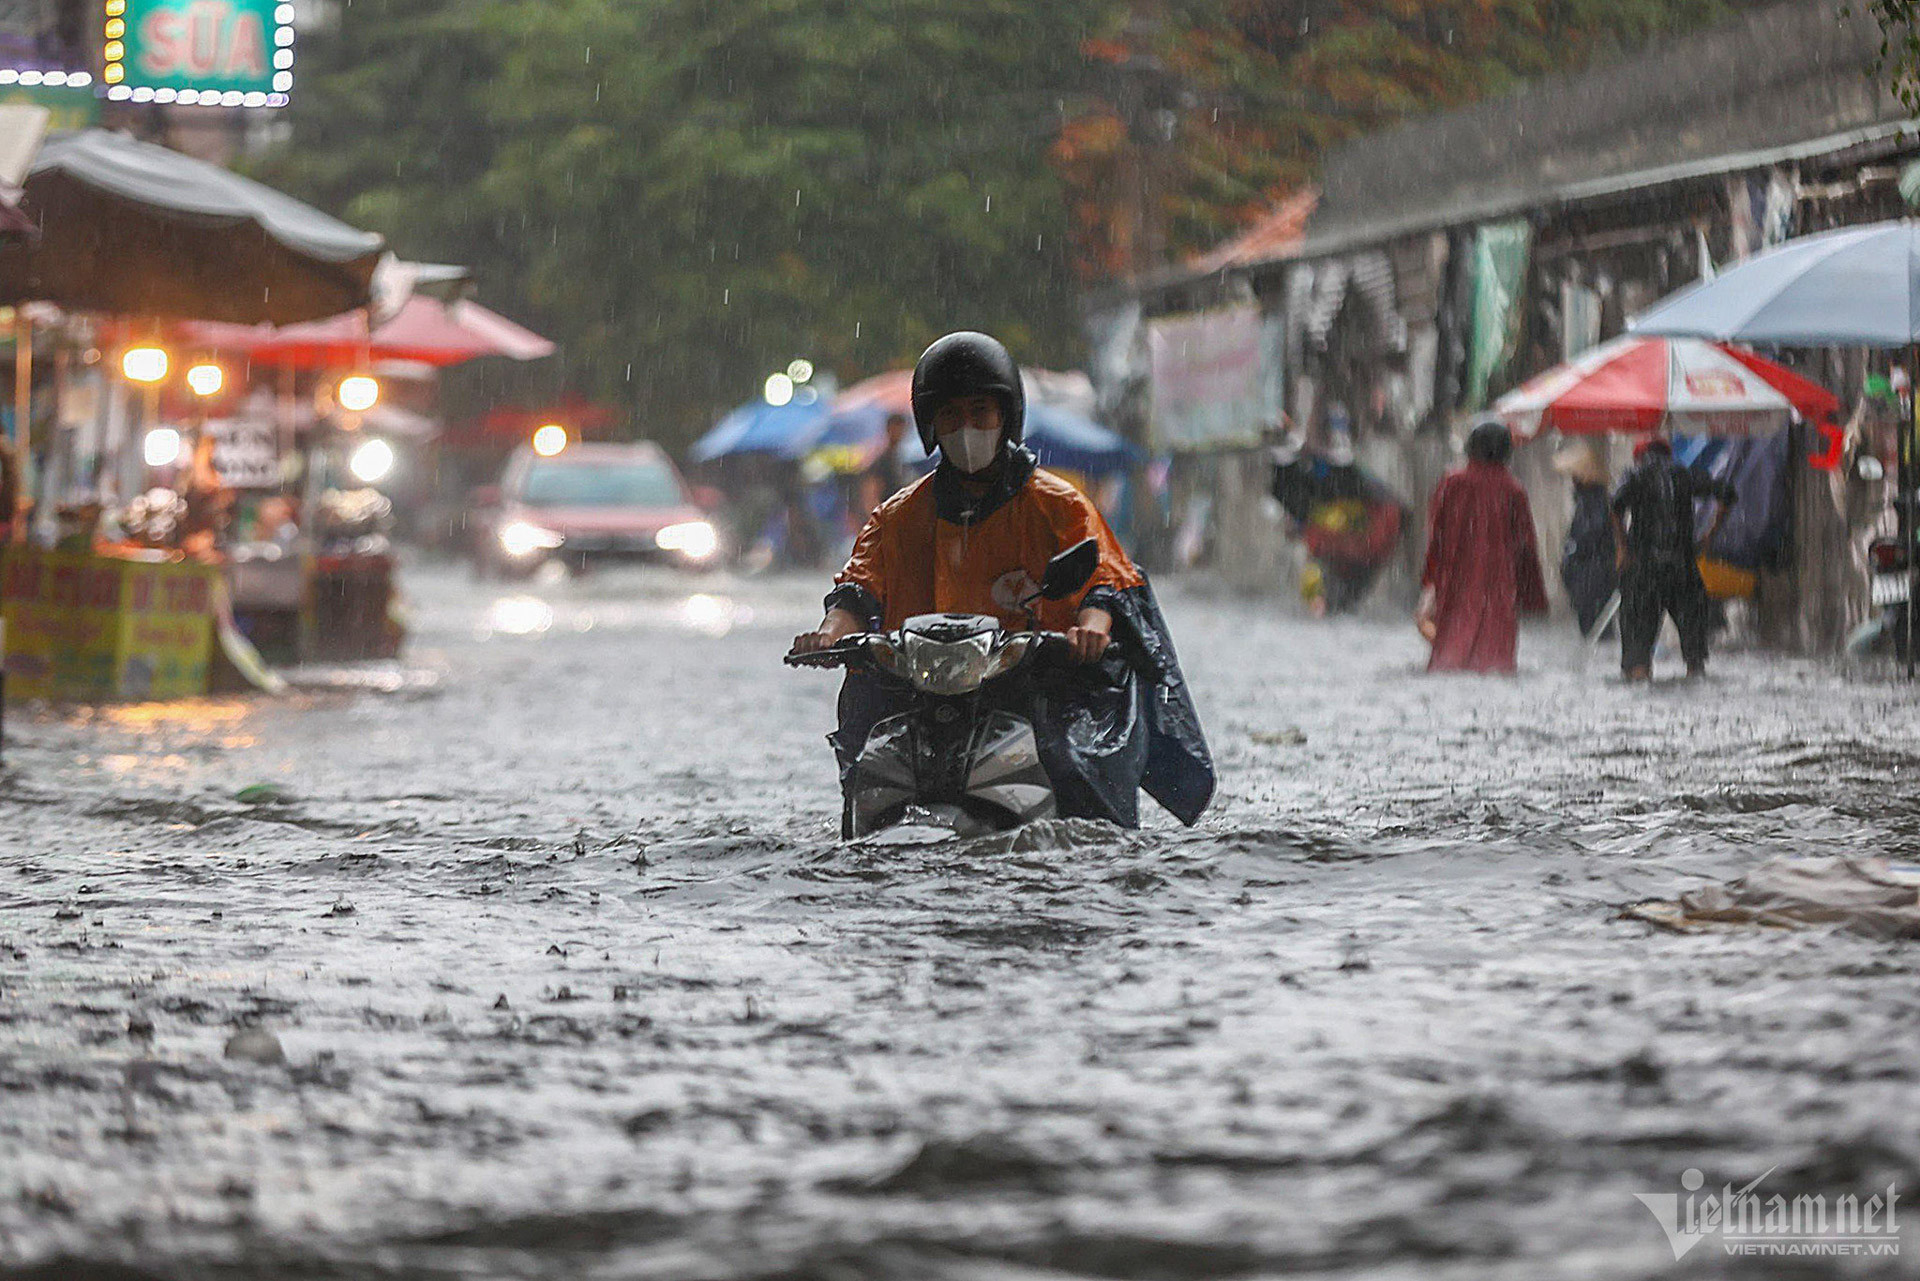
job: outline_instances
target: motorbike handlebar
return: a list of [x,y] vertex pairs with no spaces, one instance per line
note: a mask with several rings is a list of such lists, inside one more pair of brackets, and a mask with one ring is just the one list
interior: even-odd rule
[[833,645],[821,650],[804,653],[788,652],[782,660],[785,665],[796,667],[828,667],[845,666],[857,657],[864,657],[865,642],[875,637],[877,633],[854,633],[842,638]]
[[[867,658],[866,647],[869,642],[883,639],[882,633],[851,633],[825,649],[804,653],[789,653],[782,657],[786,666],[826,668],[846,666]],[[1037,631],[1029,634],[1036,638],[1024,661],[1029,663],[1042,661],[1056,663],[1073,662],[1070,643],[1064,634],[1056,631]]]

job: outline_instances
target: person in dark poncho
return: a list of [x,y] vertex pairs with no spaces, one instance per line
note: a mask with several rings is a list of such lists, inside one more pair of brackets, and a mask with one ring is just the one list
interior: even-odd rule
[[1511,435],[1497,420],[1486,420],[1473,427],[1466,444],[1467,463],[1444,477],[1432,497],[1420,616],[1433,632],[1429,671],[1513,672],[1517,666],[1518,616],[1546,612],[1547,600],[1529,501],[1506,465],[1512,450]]
[[[1733,486],[1678,463],[1667,440],[1652,437],[1634,448],[1635,465],[1620,482],[1611,504],[1621,586],[1620,626],[1623,674],[1628,681],[1650,680],[1652,653],[1664,613],[1674,619],[1689,677],[1703,677],[1707,658],[1710,606],[1697,561],[1700,550],[1709,549],[1736,496]],[[1694,535],[1695,504],[1704,499],[1717,505],[1697,548]]]
[[1561,580],[1571,602],[1581,634],[1590,638],[1617,587],[1615,547],[1612,533],[1607,470],[1597,447],[1588,439],[1571,442],[1554,458],[1553,469],[1568,477],[1573,487],[1573,508],[1560,564]]

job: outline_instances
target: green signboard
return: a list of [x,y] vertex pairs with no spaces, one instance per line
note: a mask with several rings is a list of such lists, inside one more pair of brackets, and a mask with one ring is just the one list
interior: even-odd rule
[[6,84],[0,81],[0,104],[27,104],[45,107],[49,113],[48,126],[50,130],[79,129],[98,125],[100,116],[99,101],[90,87]]
[[232,106],[284,106],[293,77],[294,6],[286,0],[103,0],[103,78],[113,99]]

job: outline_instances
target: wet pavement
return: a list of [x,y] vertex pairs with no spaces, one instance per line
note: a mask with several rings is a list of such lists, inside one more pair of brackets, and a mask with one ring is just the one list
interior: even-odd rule
[[1562,1277],[1913,1275],[1920,1231],[1906,1231],[1903,1258],[1736,1259],[1711,1237],[1680,1261],[1639,1194],[1681,1193],[1682,1171],[1791,1196],[1920,1189],[1920,949],[1827,928],[1670,934],[1618,915],[1628,904],[1727,879],[1779,854],[1920,855],[1920,730],[1911,689],[1812,662],[1727,654],[1706,683],[1630,688],[1552,628],[1525,635],[1518,679],[1427,678],[1405,621],[1310,622],[1182,586],[1165,601],[1222,768],[1219,802],[1193,831],[1156,812],[1141,833],[1065,821],[971,843],[915,848],[839,844],[827,730],[835,680],[778,665],[787,638],[817,617],[819,583],[616,573],[548,586],[476,586],[455,570],[413,571],[415,642],[405,671],[314,674],[290,696],[15,715],[0,796],[0,1276],[737,1278]]

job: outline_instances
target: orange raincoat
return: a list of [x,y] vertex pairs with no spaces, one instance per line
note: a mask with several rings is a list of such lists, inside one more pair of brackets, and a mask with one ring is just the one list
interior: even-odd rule
[[[895,629],[911,616],[939,611],[991,615],[1008,628],[1026,628],[1027,618],[1016,602],[1035,589],[1049,559],[1089,536],[1099,541],[1100,564],[1085,590],[1063,601],[1035,600],[1040,628],[1063,632],[1074,625],[1085,595],[1102,588],[1116,592],[1140,586],[1144,581],[1093,504],[1066,481],[1037,468],[1018,490],[976,523],[962,524],[938,516],[933,474],[921,479],[880,505],[865,524],[836,583],[872,598],[866,603],[884,629]],[[838,603],[852,604],[842,591]]]

